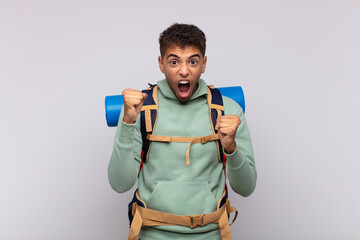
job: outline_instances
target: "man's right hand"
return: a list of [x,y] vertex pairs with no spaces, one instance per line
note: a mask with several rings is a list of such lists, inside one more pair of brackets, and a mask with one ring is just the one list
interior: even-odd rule
[[132,124],[135,123],[137,116],[140,112],[143,104],[146,98],[147,98],[147,94],[137,90],[129,89],[125,89],[122,93],[124,101],[124,113],[123,122],[128,124]]

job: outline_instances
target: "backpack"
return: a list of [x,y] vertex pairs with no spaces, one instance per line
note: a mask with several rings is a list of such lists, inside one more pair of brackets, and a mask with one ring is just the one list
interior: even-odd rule
[[[128,214],[130,225],[128,240],[137,240],[139,232],[142,226],[177,225],[187,226],[193,228],[206,225],[210,223],[218,223],[222,240],[231,240],[230,226],[236,219],[238,213],[237,209],[231,206],[228,197],[228,190],[225,182],[225,188],[217,206],[217,210],[209,214],[193,215],[186,216],[169,214],[153,210],[147,208],[145,203],[141,200],[137,189],[135,192],[132,200],[128,205]],[[216,127],[216,121],[218,116],[224,115],[224,109],[221,92],[209,85],[207,98],[210,114],[210,125],[212,126],[213,134],[208,136],[196,137],[174,137],[153,135],[156,125],[158,106],[157,98],[158,86],[154,85],[150,85],[148,89],[141,91],[148,94],[148,96],[143,105],[140,114],[140,127],[143,143],[141,158],[141,162],[138,175],[140,174],[143,164],[147,162],[152,141],[167,142],[189,142],[190,144],[186,153],[186,167],[190,164],[189,152],[192,144],[201,143],[205,143],[211,141],[217,141],[218,159],[223,163],[223,170],[226,178],[225,158],[219,138]],[[228,219],[233,211],[236,213],[230,225]]]

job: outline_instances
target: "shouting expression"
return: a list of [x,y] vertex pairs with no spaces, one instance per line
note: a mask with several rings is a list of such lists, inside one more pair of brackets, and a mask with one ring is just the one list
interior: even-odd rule
[[165,75],[169,86],[176,96],[182,103],[188,101],[197,89],[198,85],[198,81],[201,75],[205,70],[207,59],[207,57],[202,55],[200,51],[197,47],[191,46],[185,46],[184,48],[174,45],[167,48],[165,53],[163,57],[159,56],[158,60],[160,69]]

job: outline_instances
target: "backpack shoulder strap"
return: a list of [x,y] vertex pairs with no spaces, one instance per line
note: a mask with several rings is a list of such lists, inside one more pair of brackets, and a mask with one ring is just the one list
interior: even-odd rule
[[[215,88],[212,86],[208,86],[208,92],[207,99],[209,107],[210,115],[210,120],[212,124],[212,129],[214,134],[217,134],[218,130],[216,127],[216,123],[218,116],[220,116],[224,115],[224,109],[222,96],[219,90]],[[218,159],[224,163],[225,163],[225,156],[223,152],[222,147],[220,140],[218,140],[217,142],[216,140],[218,151]]]
[[148,139],[148,135],[150,135],[154,132],[156,124],[157,115],[158,109],[158,98],[157,100],[158,86],[156,85],[151,85],[150,87],[142,91],[142,92],[147,93],[148,96],[143,104],[140,114],[140,127],[142,138],[143,146],[142,144],[141,163],[139,173],[140,173],[142,167],[144,162],[146,163],[148,159],[148,155],[150,148],[151,143]]

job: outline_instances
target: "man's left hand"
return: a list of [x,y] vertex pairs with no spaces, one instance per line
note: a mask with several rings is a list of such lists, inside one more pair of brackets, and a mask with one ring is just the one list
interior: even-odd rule
[[240,118],[236,115],[223,115],[225,116],[220,116],[218,117],[216,127],[218,128],[218,132],[221,143],[226,153],[229,154],[233,153],[236,149],[236,145],[235,138],[237,129],[241,122]]

